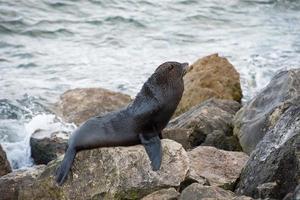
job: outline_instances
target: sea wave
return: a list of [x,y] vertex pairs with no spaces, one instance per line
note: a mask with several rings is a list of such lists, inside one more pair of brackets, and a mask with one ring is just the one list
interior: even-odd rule
[[37,67],[37,64],[30,62],[31,63],[24,64],[20,64],[16,67],[19,68],[28,68]]
[[3,24],[0,24],[0,34],[4,34],[2,33],[9,34],[14,33],[14,31],[10,29],[10,28]]
[[22,35],[26,35],[32,37],[52,37],[69,36],[73,36],[74,34],[73,32],[67,29],[61,28],[54,30],[32,29],[28,30],[22,32]]
[[137,27],[145,28],[146,26],[145,24],[140,21],[133,18],[129,18],[120,16],[109,16],[104,19],[104,22],[108,22],[113,24],[124,23],[131,24]]

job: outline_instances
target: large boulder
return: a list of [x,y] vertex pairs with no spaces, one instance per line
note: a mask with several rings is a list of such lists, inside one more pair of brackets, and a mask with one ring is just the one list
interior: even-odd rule
[[37,178],[45,168],[45,167],[46,166],[42,165],[40,166],[36,166],[32,168],[27,169],[17,170],[8,174],[4,176],[0,177],[0,199],[3,200],[8,200],[23,199],[19,197],[21,196],[28,191],[24,188],[30,188]]
[[6,154],[1,145],[0,146],[0,177],[11,172],[11,167],[8,160],[7,159],[7,158]]
[[62,157],[49,163],[46,169],[29,188],[21,188],[27,192],[20,192],[19,199],[75,199],[99,199],[103,198],[110,199],[137,199],[163,188],[176,187],[184,180],[189,169],[189,163],[187,153],[181,145],[171,140],[162,140],[163,154],[163,158],[162,165],[159,171],[152,171],[149,159],[142,145],[126,147],[102,148],[79,152],[73,165],[72,173],[70,174],[69,178],[62,187],[58,187],[54,180],[54,173],[61,161]]
[[236,196],[233,192],[214,186],[204,186],[200,184],[196,183],[193,183],[182,191],[179,200],[200,200],[204,199],[209,200],[235,200],[252,200],[252,198],[244,196]]
[[274,127],[281,116],[291,105],[295,105],[299,104],[300,88],[300,69],[292,69],[294,70],[285,71],[278,73],[264,89],[255,97],[252,100],[245,104],[242,108],[237,114],[235,118],[235,123],[234,134],[238,136],[241,145],[244,151],[250,154],[255,148],[258,143],[262,140],[266,133]]
[[241,152],[226,151],[217,149],[213,147],[207,147],[201,146],[196,148],[189,152],[188,151],[188,155],[190,162],[190,170],[188,175],[188,179],[195,180],[198,182],[203,182],[203,178],[207,180],[209,186],[217,186],[221,187],[225,189],[234,189],[235,184],[240,175],[242,169],[245,165],[249,157],[245,153]]
[[181,193],[177,192],[174,188],[170,188],[166,189],[162,189],[154,192],[142,198],[142,200],[177,200],[180,194]]
[[239,74],[226,58],[220,57],[216,54],[213,54],[200,59],[191,65],[191,70],[185,75],[184,79],[185,89],[181,100],[177,108],[175,115],[177,116],[182,113],[187,111],[192,107],[204,101],[213,97],[221,99],[228,99],[237,101],[241,102],[242,94],[240,83],[240,78]]
[[60,131],[54,132],[49,134],[47,130],[38,130],[32,134],[30,140],[31,152],[31,156],[33,159],[35,164],[46,164],[64,154],[67,147],[68,139],[71,133],[67,132]]
[[252,152],[248,162],[247,163],[241,174],[240,181],[236,188],[236,193],[243,194],[257,198],[268,198],[281,199],[289,193],[293,192],[293,191],[300,181],[300,113],[300,101],[298,101],[298,105],[291,105],[287,110],[281,111],[283,112],[276,121],[275,127],[269,128],[266,134],[256,147],[256,149]]
[[60,100],[57,104],[57,111],[58,115],[62,117],[66,122],[74,123],[77,125],[79,125],[91,117],[100,115],[119,109],[128,105],[132,98],[128,95],[117,92],[114,92],[106,89],[100,88],[77,88],[75,89],[69,90],[61,95]]
[[235,113],[239,110],[241,106],[238,102],[232,100],[210,99],[196,106],[195,106],[185,113],[170,121],[166,129],[162,131],[163,138],[167,138],[172,139],[180,143],[187,149],[189,149],[201,145],[210,146],[214,146],[220,149],[229,150],[233,150],[237,151],[241,150],[238,140],[233,134],[233,120]]

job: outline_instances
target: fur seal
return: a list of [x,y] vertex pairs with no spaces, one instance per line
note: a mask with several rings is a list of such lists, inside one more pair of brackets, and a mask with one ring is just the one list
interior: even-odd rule
[[63,160],[56,172],[56,181],[58,185],[62,185],[66,179],[75,157],[78,151],[102,147],[127,146],[141,144],[144,146],[151,162],[152,169],[156,171],[160,168],[162,156],[161,142],[160,141],[162,129],[166,126],[173,114],[182,96],[184,88],[183,77],[189,67],[188,63],[166,62],[159,66],[151,76],[144,84],[141,90],[137,95],[134,101],[125,108],[118,111],[112,112],[105,115],[91,118],[81,125],[71,136],[68,142],[68,146]]

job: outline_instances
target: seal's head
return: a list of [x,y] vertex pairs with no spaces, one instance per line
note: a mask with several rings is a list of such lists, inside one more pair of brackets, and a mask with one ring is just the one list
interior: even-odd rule
[[171,76],[175,78],[181,78],[185,75],[189,68],[189,67],[188,63],[182,63],[171,61],[161,64],[155,71],[155,73],[158,73],[163,76],[165,75],[167,76]]
[[174,92],[174,88],[175,89],[177,89],[175,91],[182,92],[183,90],[183,77],[186,73],[188,71],[189,67],[188,63],[182,63],[170,61],[171,62],[166,62],[162,64],[156,69],[154,74],[152,76],[156,83],[162,87],[162,89],[173,88],[173,90],[170,90]]

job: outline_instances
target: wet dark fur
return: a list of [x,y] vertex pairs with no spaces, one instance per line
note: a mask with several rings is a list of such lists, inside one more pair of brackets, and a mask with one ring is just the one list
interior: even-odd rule
[[75,131],[70,138],[68,144],[68,148],[60,167],[57,171],[56,176],[56,180],[59,185],[62,185],[66,179],[77,152],[81,150],[91,149],[101,147],[126,146],[140,144],[142,139],[138,138],[140,133],[146,140],[150,139],[158,134],[160,135],[162,130],[167,124],[174,112],[181,98],[184,89],[183,78],[186,69],[184,69],[183,64],[175,62],[166,62],[159,66],[151,77],[145,83],[133,102],[125,108],[115,112],[102,116],[90,118]]

